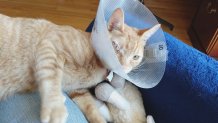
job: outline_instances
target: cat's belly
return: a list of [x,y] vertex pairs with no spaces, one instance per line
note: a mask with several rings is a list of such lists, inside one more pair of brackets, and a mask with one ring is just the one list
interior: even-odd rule
[[31,91],[36,88],[36,83],[34,82],[34,78],[32,73],[31,70],[27,69],[22,69],[22,66],[16,67],[10,67],[4,68],[7,66],[0,66],[0,101],[3,98],[7,97],[14,94],[14,93],[21,92],[29,90]]
[[19,92],[27,90],[32,90],[35,86],[33,71],[30,67],[30,65],[25,60],[15,59],[14,59],[10,57],[0,57],[0,95],[0,101],[2,97],[3,98],[4,98],[13,94]]

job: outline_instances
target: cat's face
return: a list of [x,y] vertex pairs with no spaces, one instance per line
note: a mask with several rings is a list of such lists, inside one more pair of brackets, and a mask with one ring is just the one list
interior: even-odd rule
[[137,30],[127,26],[126,24],[124,31],[122,32],[118,30],[114,30],[110,32],[110,38],[112,42],[112,44],[119,60],[125,72],[127,73],[129,72],[141,62],[143,57],[144,49],[145,42],[139,38],[141,38],[141,36],[137,34]]
[[159,27],[155,27],[155,29],[143,30],[139,30],[135,28],[133,28],[125,24],[124,23],[124,15],[121,9],[116,9],[112,15],[109,21],[108,26],[109,33],[109,37],[112,42],[112,44],[119,60],[125,72],[127,73],[129,72],[138,65],[139,65],[143,58],[144,52],[144,47],[148,38],[152,35],[157,31]]

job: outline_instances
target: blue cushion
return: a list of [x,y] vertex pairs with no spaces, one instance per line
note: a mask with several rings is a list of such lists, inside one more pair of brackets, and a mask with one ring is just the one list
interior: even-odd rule
[[[168,47],[169,54],[165,73],[160,83],[155,87],[151,89],[140,89],[143,97],[145,107],[147,114],[153,115],[156,123],[218,123],[218,62],[212,58],[201,52],[185,44],[179,40],[167,33],[165,33],[166,42]],[[93,20],[86,31],[91,32]]]
[[166,33],[165,35],[169,53],[165,74],[158,86],[148,90],[142,89],[141,90],[144,100],[145,107],[148,113],[153,115],[157,123],[218,123],[218,62],[208,56],[189,46],[172,36]]

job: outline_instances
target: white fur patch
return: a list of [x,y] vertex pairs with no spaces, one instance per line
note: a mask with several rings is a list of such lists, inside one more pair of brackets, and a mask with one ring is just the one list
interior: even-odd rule
[[116,91],[113,91],[110,96],[108,100],[108,102],[109,102],[117,107],[117,108],[125,110],[129,108],[130,106],[129,102],[122,96]]

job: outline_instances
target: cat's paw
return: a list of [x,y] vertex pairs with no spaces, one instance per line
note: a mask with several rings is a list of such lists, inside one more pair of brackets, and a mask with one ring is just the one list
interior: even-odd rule
[[151,115],[148,115],[147,118],[147,123],[155,123],[154,119],[153,118]]
[[59,101],[55,101],[55,102],[48,103],[48,105],[44,106],[42,106],[41,111],[40,118],[41,116],[41,122],[44,123],[65,123],[68,115],[68,113],[65,105],[64,102]]

